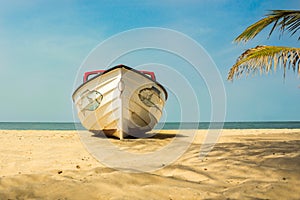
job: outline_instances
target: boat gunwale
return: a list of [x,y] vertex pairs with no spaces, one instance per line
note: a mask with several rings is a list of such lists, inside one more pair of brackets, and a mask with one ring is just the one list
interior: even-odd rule
[[130,71],[132,71],[145,77],[150,80],[156,84],[160,87],[161,87],[165,94],[165,100],[167,100],[168,96],[168,94],[165,88],[159,83],[155,80],[154,80],[141,72],[137,70],[127,66],[120,64],[122,65],[118,65],[107,70],[102,73],[99,74],[95,76],[78,86],[76,90],[73,92],[72,97],[73,103],[74,101],[74,96],[76,92],[86,84],[91,81],[109,72],[119,68],[124,68]]

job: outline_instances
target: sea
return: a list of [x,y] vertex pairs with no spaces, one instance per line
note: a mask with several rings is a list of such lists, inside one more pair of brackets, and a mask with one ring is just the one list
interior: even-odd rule
[[[221,129],[219,128],[226,129],[300,129],[300,121],[285,121],[267,122],[263,122],[225,122],[224,123],[218,122],[211,123],[209,122],[198,122],[200,123],[192,122],[174,122],[158,123],[154,129],[172,130],[181,129]],[[0,122],[0,130],[84,130],[84,127],[80,123],[66,122]]]

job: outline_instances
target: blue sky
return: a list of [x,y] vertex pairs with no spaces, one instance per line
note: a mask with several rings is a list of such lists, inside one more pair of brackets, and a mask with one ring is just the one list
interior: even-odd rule
[[[0,116],[0,121],[45,121],[68,122],[73,121],[72,104],[71,96],[78,69],[89,53],[101,42],[118,33],[135,28],[150,27],[159,27],[172,29],[184,33],[199,43],[213,59],[223,79],[227,96],[226,121],[262,121],[285,120],[300,120],[300,101],[299,77],[290,70],[284,82],[282,69],[273,74],[239,79],[232,82],[225,81],[230,67],[244,50],[258,44],[294,46],[299,48],[299,41],[287,34],[279,40],[279,36],[274,34],[267,40],[267,31],[262,32],[258,37],[246,44],[234,44],[232,40],[249,25],[258,20],[270,9],[300,9],[300,4],[298,0],[283,1],[279,0],[253,1],[218,0],[197,0],[127,1],[40,1],[36,0],[20,1],[14,0],[10,1],[0,0],[0,89],[1,93]],[[179,120],[176,105],[171,99],[167,109],[169,122]],[[204,121],[209,121],[209,106],[201,105],[203,111],[199,120]],[[201,102],[208,103],[207,94],[203,94],[205,100]],[[199,86],[195,86],[195,90],[201,94]]]

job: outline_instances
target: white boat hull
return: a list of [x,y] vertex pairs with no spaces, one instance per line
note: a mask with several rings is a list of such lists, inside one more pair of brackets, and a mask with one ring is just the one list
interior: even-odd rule
[[146,132],[152,130],[162,116],[163,109],[167,96],[165,89],[160,84],[137,71],[124,66],[122,67],[116,67],[102,74],[97,76],[80,86],[73,94],[73,100],[77,109],[79,118],[83,126],[87,129],[94,132],[101,131],[107,135],[114,136],[122,139],[129,135],[137,137],[141,137]]

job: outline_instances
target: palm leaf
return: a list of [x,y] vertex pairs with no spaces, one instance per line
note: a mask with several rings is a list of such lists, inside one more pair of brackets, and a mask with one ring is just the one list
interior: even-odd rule
[[[281,34],[285,31],[291,32],[291,36],[297,33],[300,29],[300,11],[298,10],[273,10],[262,19],[255,23],[250,26],[233,41],[238,42],[242,42],[242,41],[246,42],[252,39],[260,32],[266,27],[271,24],[274,23],[274,24],[269,34],[269,36],[271,35],[276,28],[280,28]],[[298,40],[300,40],[300,36],[299,35]]]
[[247,75],[251,74],[257,74],[257,72],[264,73],[268,74],[272,69],[272,67],[275,72],[278,66],[283,66],[284,70],[284,78],[285,76],[286,69],[291,67],[295,71],[297,70],[298,75],[300,75],[300,48],[287,47],[267,46],[259,46],[247,50],[241,54],[234,65],[231,68],[228,75],[228,80],[233,80],[234,76],[238,78],[244,73]]

